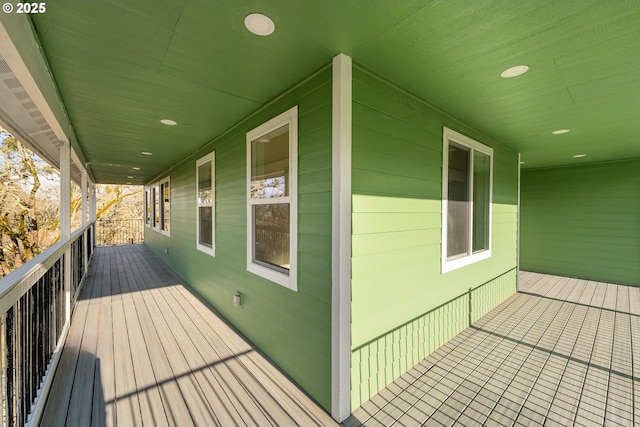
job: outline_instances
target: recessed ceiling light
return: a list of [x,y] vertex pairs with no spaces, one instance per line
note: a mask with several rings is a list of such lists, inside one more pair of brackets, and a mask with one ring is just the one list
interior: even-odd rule
[[275,29],[275,24],[270,18],[265,15],[257,13],[253,13],[245,17],[244,23],[247,29],[251,32],[256,35],[262,36],[266,36],[272,34]]
[[271,139],[265,138],[261,138],[257,140],[258,142],[263,143],[270,143],[271,141]]
[[133,176],[129,176],[126,178],[130,179],[133,179]]
[[555,135],[564,134],[565,134],[571,131],[568,129],[561,129],[557,130],[550,132]]
[[131,169],[136,170],[140,170],[140,167],[134,167]]
[[501,77],[506,78],[510,78],[519,76],[525,73],[530,69],[527,65],[519,65],[507,69],[505,70],[501,73]]
[[177,125],[177,122],[173,120],[169,119],[163,119],[159,121],[164,125],[173,126]]
[[586,156],[586,154],[576,154],[578,155],[574,155],[573,158],[581,158]]
[[150,152],[144,151],[140,153],[143,155],[150,156],[154,153]]

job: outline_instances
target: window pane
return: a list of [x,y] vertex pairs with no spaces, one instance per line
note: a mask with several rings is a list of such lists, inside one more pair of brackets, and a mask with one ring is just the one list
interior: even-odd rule
[[170,191],[169,182],[163,184],[163,231],[169,231],[170,223]]
[[212,213],[212,207],[199,207],[199,242],[200,244],[208,247],[212,247],[212,238],[213,232]]
[[290,267],[290,225],[289,204],[272,204],[268,205],[253,205],[254,242],[253,255],[254,261],[278,267],[287,273]]
[[473,253],[489,249],[489,226],[490,186],[490,160],[489,156],[474,150],[473,209]]
[[256,199],[262,199],[289,196],[289,125],[287,124],[251,142],[251,198]]
[[198,167],[198,204],[208,204],[212,203],[212,174],[211,176],[212,165],[211,161],[208,161],[199,166]]
[[447,258],[450,259],[468,255],[469,217],[469,160],[470,154],[469,149],[449,143],[448,168],[448,200],[447,204],[448,208],[447,217]]
[[159,199],[158,188],[157,186],[153,188],[153,195],[154,207],[153,226],[156,227],[159,225],[159,217],[160,213],[159,204]]

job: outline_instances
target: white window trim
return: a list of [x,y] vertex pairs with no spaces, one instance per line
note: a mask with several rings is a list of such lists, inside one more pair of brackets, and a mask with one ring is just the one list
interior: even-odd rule
[[[150,229],[156,231],[165,236],[170,236],[170,231],[163,230],[164,224],[164,196],[162,191],[164,183],[169,183],[169,187],[171,192],[170,177],[169,176],[159,181],[157,181],[145,187],[145,205],[144,216],[145,226]],[[158,202],[158,223],[154,225],[156,211],[154,197],[156,194],[157,190]],[[147,204],[149,207],[149,223],[147,220]],[[169,202],[169,208],[171,212],[171,195],[170,193]]]
[[[216,245],[215,238],[216,218],[215,179],[215,151],[197,160],[196,165],[196,186],[195,190],[196,206],[196,248],[200,251],[215,257],[215,249]],[[212,200],[211,204],[202,204],[198,202],[199,169],[201,165],[208,162],[211,162],[211,196]],[[212,209],[212,246],[210,247],[200,244],[199,240],[200,234],[200,207],[205,207],[210,205]]]
[[[448,128],[444,126],[443,131],[443,157],[442,180],[443,185],[442,200],[442,217],[441,272],[444,273],[490,258],[492,254],[492,220],[493,198],[493,149],[481,143]],[[452,141],[470,149],[471,166],[469,187],[473,189],[473,151],[478,151],[489,156],[490,160],[489,216],[489,228],[488,249],[480,252],[462,257],[449,261],[447,259],[447,246],[448,238],[447,234],[448,190],[448,165],[449,141]],[[473,236],[472,221],[472,217],[470,214],[469,239],[472,240]],[[473,211],[473,200],[471,200],[469,209]]]
[[[246,168],[247,178],[246,182],[247,200],[247,271],[297,292],[297,182],[298,178],[297,171],[298,131],[297,124],[299,107],[295,106],[252,130],[246,134]],[[290,266],[288,274],[266,267],[252,261],[253,255],[253,223],[252,206],[263,202],[251,198],[250,190],[251,182],[251,142],[270,132],[288,124],[289,127],[289,197],[278,198],[284,203],[289,202],[290,206]]]
[[165,230],[164,227],[165,220],[164,215],[165,211],[164,206],[165,203],[164,198],[164,192],[163,190],[164,184],[169,184],[169,220],[171,223],[171,189],[170,178],[169,176],[157,183],[159,189],[160,203],[160,218],[159,227],[160,233],[166,236],[170,236],[171,227],[169,227],[169,231]]

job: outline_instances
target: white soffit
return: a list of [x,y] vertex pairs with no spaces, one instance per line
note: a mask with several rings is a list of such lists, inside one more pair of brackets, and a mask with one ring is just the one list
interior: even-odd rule
[[[48,104],[45,98],[2,23],[0,21],[0,100],[0,124],[29,147],[41,157],[54,166],[59,167],[60,158],[59,149],[61,141],[68,142],[68,138]],[[74,181],[80,182],[82,166],[78,158],[74,156],[74,166],[72,173]]]

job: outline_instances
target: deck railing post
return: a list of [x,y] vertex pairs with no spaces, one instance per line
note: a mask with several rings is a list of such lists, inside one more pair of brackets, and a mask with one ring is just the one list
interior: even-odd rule
[[84,277],[88,271],[88,255],[89,251],[88,246],[89,241],[88,237],[88,233],[90,233],[90,228],[87,228],[83,233],[82,239],[83,255],[83,266],[82,277]]

